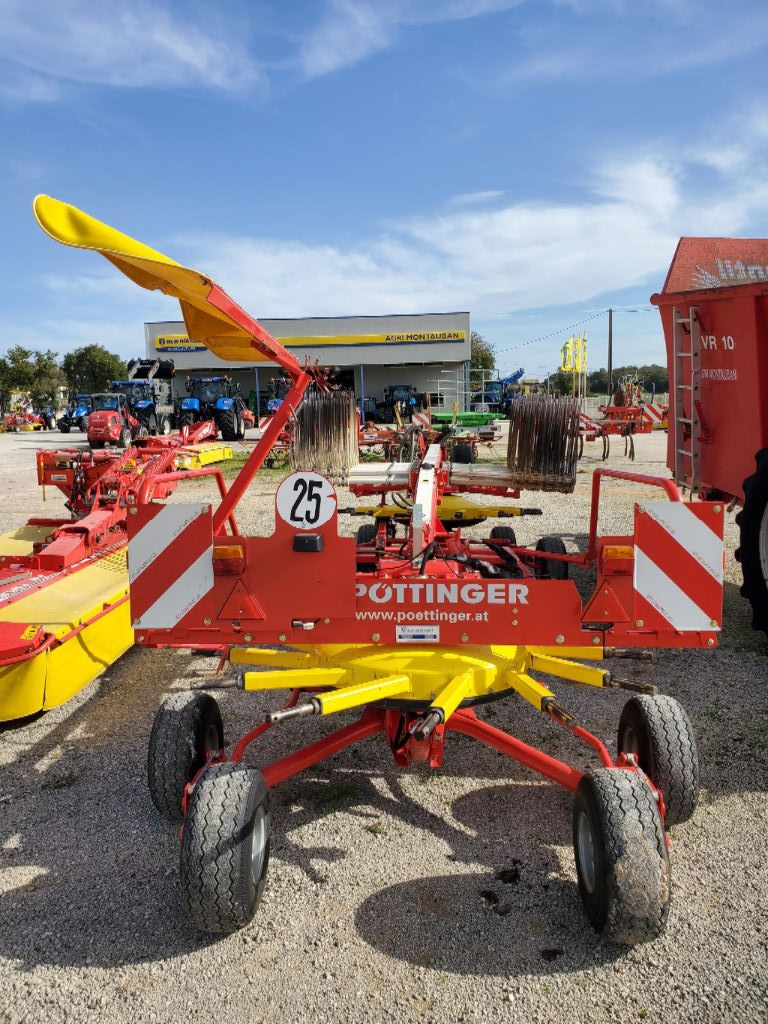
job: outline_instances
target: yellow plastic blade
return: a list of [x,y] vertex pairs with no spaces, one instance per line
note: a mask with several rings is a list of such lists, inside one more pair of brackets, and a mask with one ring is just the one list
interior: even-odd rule
[[294,375],[300,372],[299,362],[291,354],[208,277],[195,270],[183,266],[167,256],[99,221],[75,207],[45,195],[38,195],[33,203],[34,214],[42,229],[56,241],[70,246],[99,252],[135,283],[148,290],[158,290],[178,299],[190,340],[204,344],[218,357],[229,362],[274,361]]

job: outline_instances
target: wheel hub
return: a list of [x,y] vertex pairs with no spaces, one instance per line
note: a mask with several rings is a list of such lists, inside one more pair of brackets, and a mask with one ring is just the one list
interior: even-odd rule
[[251,875],[254,886],[259,886],[264,870],[265,851],[267,831],[267,826],[265,810],[263,806],[258,808],[254,820],[252,832],[251,855]]
[[582,811],[579,815],[577,829],[577,850],[582,881],[587,892],[591,894],[595,887],[595,869],[594,844],[592,833],[586,813]]

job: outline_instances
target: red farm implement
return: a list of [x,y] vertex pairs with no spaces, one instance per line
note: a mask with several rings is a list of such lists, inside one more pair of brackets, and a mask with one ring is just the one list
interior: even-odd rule
[[134,643],[128,610],[127,527],[129,509],[140,499],[140,485],[152,480],[155,493],[168,495],[180,480],[193,476],[218,474],[218,469],[201,467],[232,455],[227,446],[202,444],[175,436],[148,439],[146,446],[95,452],[85,447],[40,451],[36,454],[38,481],[44,490],[54,488],[64,494],[69,515],[62,517],[31,517],[24,526],[0,536],[0,721],[17,719],[60,705],[94,678]]
[[768,632],[768,239],[681,238],[662,291],[650,300],[659,307],[665,334],[670,380],[669,434],[667,463],[678,484],[703,497],[742,506],[736,518],[740,528],[740,546],[736,553],[743,572],[742,594],[751,601],[754,628]]
[[[155,805],[172,820],[181,821],[181,884],[184,906],[197,929],[230,933],[252,920],[265,885],[270,845],[270,788],[365,738],[381,733],[398,765],[442,763],[451,734],[458,733],[490,746],[574,793],[573,834],[579,889],[590,922],[605,935],[628,944],[653,938],[664,928],[669,906],[669,861],[665,828],[692,815],[698,792],[696,748],[689,721],[679,703],[592,664],[617,648],[714,647],[721,624],[723,506],[720,502],[685,504],[673,482],[607,469],[595,471],[587,549],[571,554],[557,537],[544,537],[533,547],[519,545],[510,526],[495,527],[487,537],[470,536],[444,517],[445,502],[468,503],[468,518],[483,518],[465,494],[497,497],[492,515],[510,517],[532,511],[515,504],[521,489],[573,490],[579,415],[572,400],[525,399],[512,423],[508,467],[454,462],[437,442],[404,462],[353,466],[346,477],[353,494],[375,496],[382,512],[358,540],[339,534],[337,493],[328,477],[302,468],[284,478],[275,495],[275,531],[270,537],[239,535],[232,516],[287,420],[297,411],[313,377],[214,283],[60,202],[39,196],[35,209],[41,224],[56,240],[101,252],[136,282],[178,297],[189,332],[223,359],[271,359],[286,372],[292,384],[237,478],[219,503],[163,504],[163,478],[147,478],[129,511],[131,614],[138,642],[147,646],[226,650],[247,691],[287,690],[288,700],[226,751],[219,705],[200,691],[170,696],[158,711],[149,743],[149,786]],[[598,765],[584,773],[491,725],[480,716],[486,702],[516,696],[588,748]],[[584,686],[635,691],[622,711],[616,757],[571,714],[546,679]],[[356,710],[359,718],[258,770],[242,763],[264,731],[293,718]],[[599,501],[603,485],[625,480],[655,488],[658,497],[637,502],[632,532],[621,536],[598,535]],[[570,575],[572,568],[592,578],[584,599]]]

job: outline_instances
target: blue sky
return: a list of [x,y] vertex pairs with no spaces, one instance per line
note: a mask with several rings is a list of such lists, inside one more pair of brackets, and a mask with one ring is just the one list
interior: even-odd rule
[[257,317],[470,310],[473,326],[495,344],[502,370],[524,365],[532,374],[553,368],[570,325],[586,319],[593,368],[604,363],[607,306],[614,306],[615,364],[665,361],[660,323],[647,298],[661,286],[679,235],[765,236],[768,231],[768,2],[762,0],[282,0],[184,0],[0,0],[0,200],[2,204],[0,350],[18,342],[63,351],[97,341],[129,356],[143,349],[142,323],[176,316],[173,300],[138,290],[98,257],[57,246],[39,231],[30,213],[33,195],[45,191],[210,274]]

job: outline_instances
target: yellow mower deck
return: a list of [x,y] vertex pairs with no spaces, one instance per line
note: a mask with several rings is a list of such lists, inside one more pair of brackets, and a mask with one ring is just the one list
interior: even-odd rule
[[[0,621],[19,623],[21,630],[42,628],[46,634],[55,636],[57,643],[20,663],[0,668],[0,722],[16,719],[59,706],[99,675],[132,645],[133,637],[127,600],[128,588],[126,552],[123,548],[29,593],[0,609]],[[0,536],[0,554],[29,554],[35,540],[41,540],[49,530],[44,527],[25,526]],[[63,639],[106,609],[111,609],[71,637]]]
[[175,464],[177,469],[197,469],[220,462],[233,459],[233,450],[231,445],[222,441],[211,441],[188,446],[183,452],[178,455]]
[[[0,622],[19,623],[20,636],[29,630],[32,636],[39,628],[56,642],[26,660],[0,668],[0,722],[16,719],[60,706],[106,669],[134,644],[127,597],[129,586],[125,546],[91,562],[72,572],[56,577],[0,608]],[[216,441],[194,445],[180,453],[175,464],[177,469],[196,469],[232,458],[232,445]],[[27,524],[0,536],[0,555],[26,556],[32,553],[34,544],[43,542],[51,527]]]

